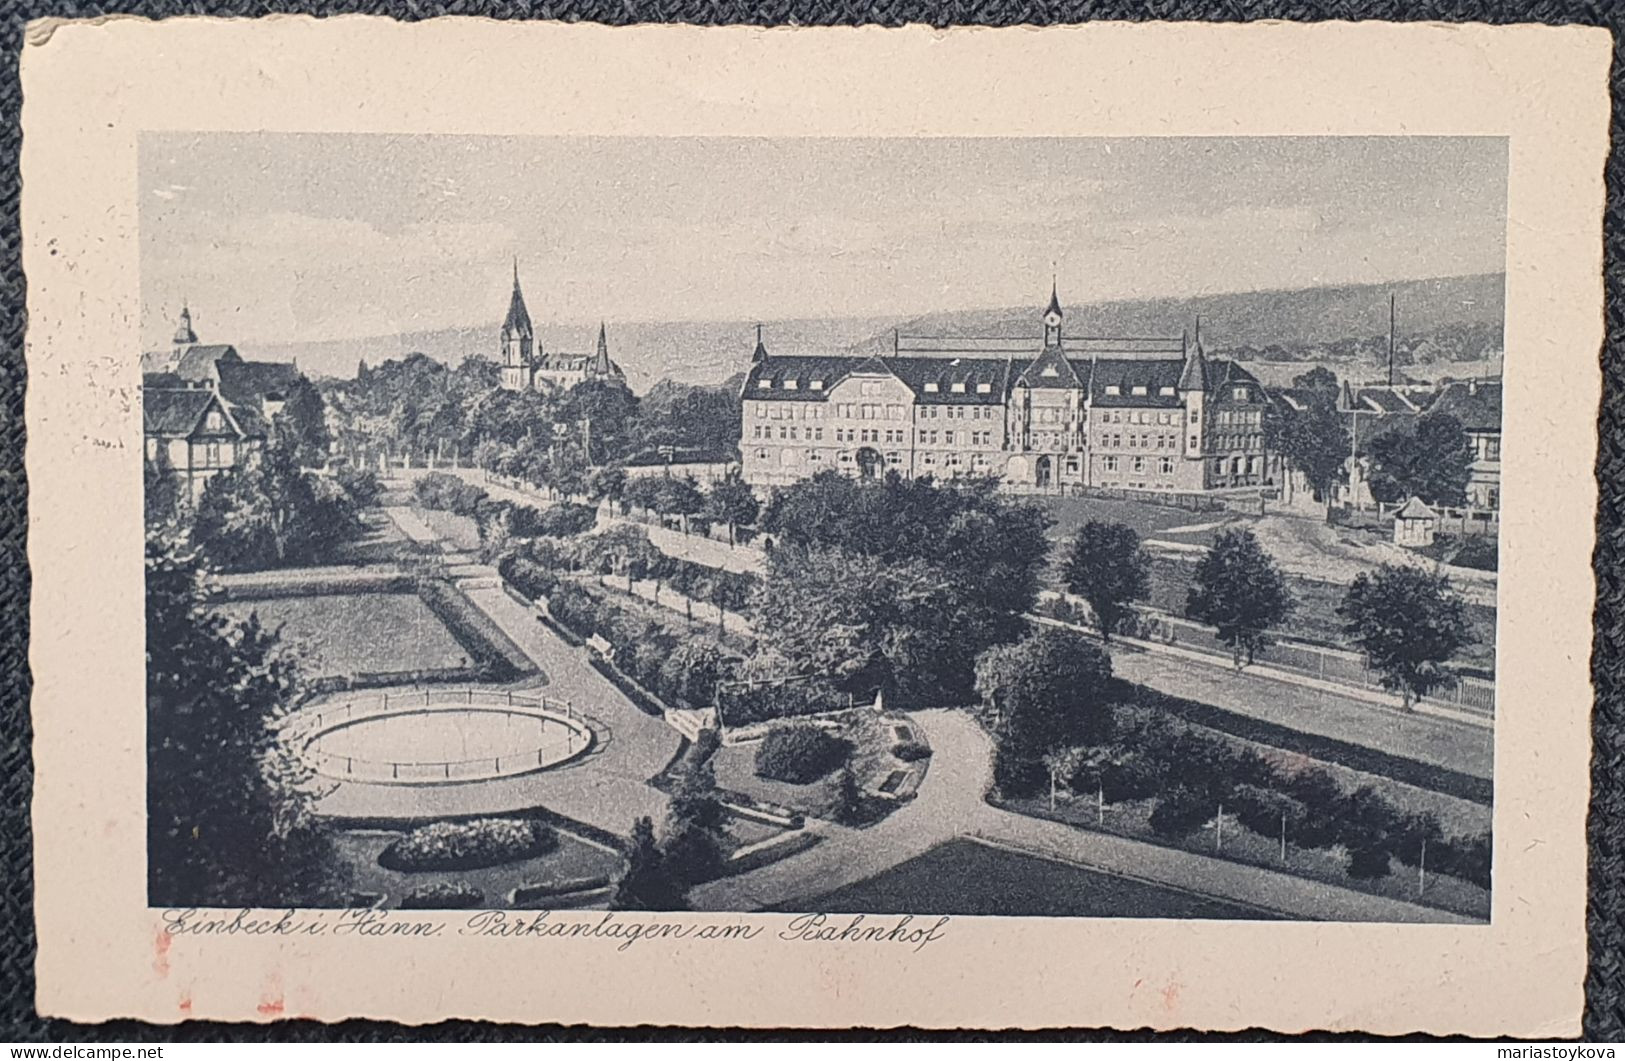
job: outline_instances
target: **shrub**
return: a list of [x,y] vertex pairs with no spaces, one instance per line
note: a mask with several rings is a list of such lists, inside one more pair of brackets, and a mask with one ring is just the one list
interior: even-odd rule
[[359,508],[368,508],[376,505],[382,492],[382,487],[375,472],[350,465],[344,465],[337,470],[334,477],[336,482],[349,496],[352,502]]
[[480,504],[487,496],[484,490],[455,476],[439,472],[429,472],[414,483],[414,495],[424,507],[440,510],[448,510],[460,515],[474,516]]
[[1362,880],[1375,880],[1388,876],[1391,870],[1390,851],[1380,837],[1369,837],[1358,841],[1348,848],[1348,863],[1346,871],[1350,878]]
[[472,908],[483,904],[484,895],[481,890],[465,882],[434,882],[414,888],[403,897],[400,907],[406,909],[447,910]]
[[1000,793],[1007,797],[1017,798],[1031,796],[1046,788],[1049,782],[1049,772],[1042,761],[1009,749],[996,747],[994,761],[994,783]]
[[1214,816],[1217,807],[1205,794],[1183,786],[1176,786],[1158,799],[1149,819],[1149,824],[1153,832],[1160,836],[1171,838],[1180,838],[1190,835]]
[[930,757],[933,752],[929,746],[919,741],[907,741],[899,743],[892,748],[892,755],[896,758],[905,762],[914,762]]
[[1498,542],[1497,538],[1476,536],[1463,539],[1450,561],[1453,565],[1487,571],[1498,571]]
[[850,743],[815,726],[807,725],[791,725],[771,730],[759,746],[755,759],[755,771],[760,776],[796,784],[806,784],[825,776],[845,762],[851,751]]
[[1428,849],[1428,864],[1430,871],[1446,874],[1488,889],[1491,885],[1492,840],[1490,832],[1482,832],[1469,837],[1452,837],[1435,844],[1430,842]]
[[473,869],[536,857],[555,850],[559,844],[557,831],[542,822],[525,819],[487,818],[461,822],[439,822],[417,828],[389,845],[379,854],[379,863],[386,868],[408,872],[453,869]]
[[502,578],[525,596],[532,599],[551,596],[559,584],[558,578],[551,570],[532,560],[516,554],[508,554],[499,561],[497,566]]

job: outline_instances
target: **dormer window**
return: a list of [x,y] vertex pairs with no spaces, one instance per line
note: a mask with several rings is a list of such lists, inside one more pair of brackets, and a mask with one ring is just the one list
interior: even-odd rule
[[953,393],[964,393],[966,389],[965,383],[961,382],[956,382],[951,385],[951,389]]
[[1121,394],[1121,388],[1117,385],[1107,385],[1105,388],[1105,393],[1109,396],[1117,396]]
[[1233,389],[1232,396],[1233,400],[1238,401],[1244,401],[1248,400],[1248,389],[1243,386],[1238,386]]
[[1175,388],[1172,386],[1163,386],[1159,388],[1159,395],[1164,396],[1175,396]]
[[1136,385],[1132,387],[1131,393],[1135,396],[1145,396],[1147,393],[1147,387],[1143,385]]
[[982,382],[977,384],[976,393],[983,394],[991,393],[991,383]]
[[757,383],[758,389],[771,389],[772,385],[771,379],[767,378],[760,378]]
[[815,379],[810,382],[810,389],[816,391],[821,391],[824,386],[824,381],[821,379]]
[[939,391],[939,387],[938,383],[932,382],[928,382],[923,386],[926,393],[936,393]]
[[798,390],[798,380],[794,379],[786,379],[784,382],[784,389],[789,390]]

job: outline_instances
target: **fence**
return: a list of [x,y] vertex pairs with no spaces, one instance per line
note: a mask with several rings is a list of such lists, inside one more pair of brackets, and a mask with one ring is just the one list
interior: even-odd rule
[[[1336,684],[1371,690],[1384,690],[1378,674],[1374,672],[1363,654],[1281,638],[1255,652],[1254,662]],[[1218,640],[1213,629],[1178,617],[1147,609],[1138,609],[1123,631],[1126,636],[1149,642],[1179,647],[1227,659],[1232,657],[1232,649]],[[1426,697],[1431,703],[1456,707],[1466,712],[1493,718],[1495,703],[1494,682],[1456,674]],[[1086,614],[1087,605],[1067,595],[1065,601]]]
[[[459,691],[422,691],[405,694],[382,694],[375,700],[349,700],[341,704],[313,706],[286,719],[281,729],[282,740],[297,750],[317,773],[335,779],[392,784],[426,784],[493,779],[533,771],[564,762],[587,750],[594,741],[592,730],[568,701],[512,692],[469,688]],[[517,717],[558,723],[564,732],[540,743],[536,748],[493,756],[415,761],[380,759],[326,752],[312,746],[318,737],[342,725],[436,710],[452,711],[476,706],[509,719]]]

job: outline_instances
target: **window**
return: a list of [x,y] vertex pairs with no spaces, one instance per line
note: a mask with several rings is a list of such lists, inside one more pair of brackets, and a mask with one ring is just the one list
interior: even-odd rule
[[1481,459],[1488,461],[1500,461],[1501,442],[1499,438],[1484,436],[1481,440]]
[[991,392],[991,383],[977,383],[976,391],[980,394],[986,394]]
[[954,393],[964,393],[966,389],[966,386],[964,382],[955,382],[951,384],[951,391]]
[[939,385],[935,382],[928,382],[923,386],[926,393],[937,393],[939,390]]
[[1194,425],[1199,422],[1200,413],[1200,409],[1191,409],[1189,419],[1191,424]]
[[1118,457],[1109,455],[1102,458],[1102,467],[1105,472],[1116,472],[1118,469]]
[[757,418],[766,418],[768,411],[767,406],[765,403],[758,402],[754,403]]
[[1174,463],[1172,457],[1165,456],[1159,459],[1159,472],[1163,475],[1172,475],[1174,468]]
[[922,465],[929,467],[935,464],[935,456],[930,454],[925,454],[921,459]]
[[206,464],[209,466],[221,466],[221,444],[217,441],[211,441],[207,444],[206,455]]
[[824,381],[821,379],[815,379],[810,382],[810,389],[816,391],[821,391],[824,387]]
[[1192,450],[1198,449],[1199,444],[1199,439],[1197,435],[1193,434],[1189,436],[1188,447]]
[[1120,387],[1117,385],[1107,385],[1105,388],[1105,393],[1110,396],[1116,396],[1120,395],[1121,391]]
[[898,465],[902,462],[900,454],[894,451],[888,451],[885,456],[886,463],[890,465]]
[[947,445],[954,445],[954,433],[952,430],[943,432],[943,442]]
[[772,385],[771,379],[767,378],[762,378],[758,380],[757,385],[758,389],[771,389]]
[[211,432],[218,432],[222,430],[224,426],[222,414],[217,410],[211,410],[208,414],[205,421],[205,429]]
[[752,439],[760,439],[762,434],[762,425],[753,425]]
[[1134,456],[1131,461],[1131,470],[1135,473],[1143,473],[1145,469],[1145,458],[1140,456]]
[[899,405],[888,405],[886,408],[886,418],[892,420],[899,420],[903,419],[904,408]]
[[879,406],[872,404],[865,404],[861,406],[861,419],[868,420],[879,419]]
[[786,426],[780,426],[779,431],[779,436],[780,441],[788,439],[790,429]]
[[821,426],[817,428],[809,428],[809,433],[813,436],[814,440],[822,442],[823,438],[823,430]]
[[762,460],[767,459],[768,451],[764,449],[758,449],[756,452],[757,459]]
[[1175,388],[1171,386],[1163,386],[1159,388],[1159,395],[1164,396],[1173,396],[1175,393]]
[[1232,400],[1239,401],[1248,401],[1248,389],[1244,386],[1239,386],[1232,389]]
[[1066,460],[1066,472],[1073,475],[1078,474],[1080,467],[1079,457],[1075,456],[1069,456]]
[[863,381],[860,386],[860,391],[863,397],[879,396],[885,394],[885,387],[883,383],[879,381]]
[[786,379],[783,385],[785,390],[797,390],[799,384],[797,379]]
[[960,455],[956,453],[947,455],[946,464],[950,467],[958,468],[961,464],[961,459]]
[[1132,395],[1137,396],[1145,396],[1147,393],[1147,387],[1144,385],[1136,385],[1131,388]]

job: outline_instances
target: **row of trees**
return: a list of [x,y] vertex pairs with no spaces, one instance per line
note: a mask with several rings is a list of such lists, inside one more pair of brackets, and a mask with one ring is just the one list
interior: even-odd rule
[[[1346,636],[1365,653],[1385,688],[1401,693],[1406,708],[1454,677],[1445,664],[1473,638],[1463,602],[1443,573],[1417,566],[1383,564],[1374,571],[1356,576],[1339,607]],[[1186,617],[1214,627],[1217,639],[1231,648],[1237,668],[1253,662],[1257,652],[1270,643],[1270,632],[1286,620],[1296,606],[1283,574],[1248,529],[1221,532],[1196,566],[1185,609]],[[1068,589],[1089,603],[1104,641],[1128,618],[1134,602],[1147,598],[1150,578],[1149,560],[1134,529],[1121,524],[1092,521],[1081,528],[1070,549],[1063,572]]]
[[605,463],[648,458],[662,447],[719,460],[735,457],[739,431],[737,390],[661,383],[640,400],[620,381],[590,380],[567,390],[511,391],[499,387],[500,366],[484,357],[468,357],[453,368],[419,352],[372,367],[360,364],[355,379],[323,382],[329,428],[340,449],[361,453],[390,452],[427,456],[479,453],[481,465],[536,481],[568,479],[571,471]]

